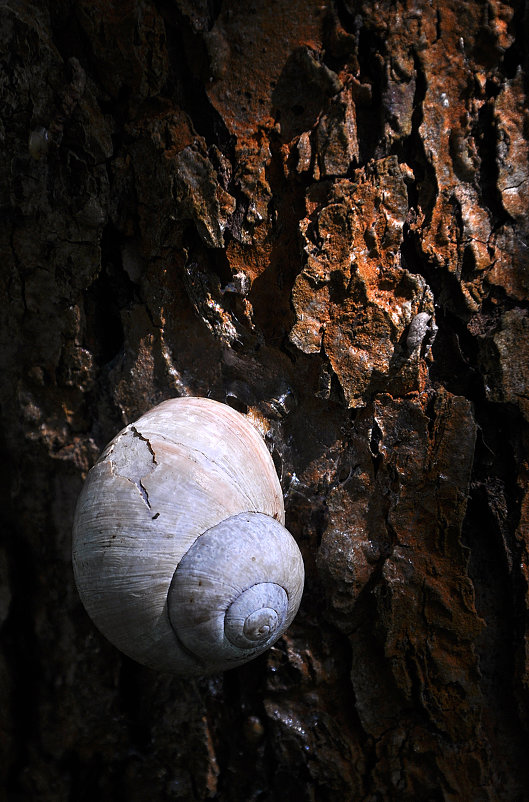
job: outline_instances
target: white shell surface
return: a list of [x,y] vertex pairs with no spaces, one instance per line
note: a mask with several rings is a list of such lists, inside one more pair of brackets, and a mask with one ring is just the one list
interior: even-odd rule
[[[284,510],[281,490],[272,460],[259,434],[244,417],[229,407],[209,399],[182,398],[165,401],[120,432],[106,448],[87,478],[77,505],[73,536],[73,561],[76,580],[82,601],[98,628],[122,651],[138,661],[160,669],[184,674],[209,673],[223,668],[205,667],[203,657],[197,657],[177,638],[168,618],[167,598],[173,575],[183,556],[200,535],[223,521],[241,513],[264,513],[275,526],[284,523]],[[264,576],[258,581],[265,583],[269,580]]]
[[207,665],[214,660],[221,670],[250,659],[270,647],[290,624],[298,609],[301,599],[304,577],[303,562],[297,545],[288,531],[269,516],[258,513],[242,513],[221,522],[198,538],[182,560],[175,573],[169,594],[169,618],[178,637],[184,646]]

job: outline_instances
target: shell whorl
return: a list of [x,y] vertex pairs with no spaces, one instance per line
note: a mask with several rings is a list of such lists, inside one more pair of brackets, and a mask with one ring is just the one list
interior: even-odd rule
[[129,656],[151,667],[182,674],[208,674],[245,662],[268,648],[291,622],[299,606],[303,585],[303,563],[296,543],[284,527],[283,498],[274,465],[261,437],[246,419],[231,408],[208,399],[184,398],[164,402],[124,429],[110,443],[88,475],[76,509],[73,538],[74,573],[81,598],[93,621],[108,639]]
[[[199,537],[183,558],[175,572],[168,597],[168,612],[172,627],[183,645],[194,655],[206,663],[213,650],[218,664],[227,669],[245,656],[249,659],[270,647],[291,622],[299,606],[303,581],[302,566],[294,540],[283,526],[269,516],[258,513],[242,513],[223,521]],[[227,575],[233,580],[226,583]]]

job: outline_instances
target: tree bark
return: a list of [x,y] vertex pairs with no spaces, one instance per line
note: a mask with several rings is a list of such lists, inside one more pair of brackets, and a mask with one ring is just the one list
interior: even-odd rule
[[[61,0],[38,3],[8,0],[0,3],[1,81],[1,405],[4,423],[0,619],[1,780],[8,800],[333,800],[520,800],[529,794],[527,751],[529,704],[529,461],[529,203],[529,10],[523,0],[380,0],[278,0],[268,3],[196,0]],[[283,486],[288,526],[302,550],[306,571],[305,597],[294,624],[269,652],[238,670],[195,681],[154,673],[124,657],[97,632],[78,599],[71,566],[71,524],[82,481],[101,449],[120,429],[159,401],[181,395],[210,396],[248,414],[265,435]]]

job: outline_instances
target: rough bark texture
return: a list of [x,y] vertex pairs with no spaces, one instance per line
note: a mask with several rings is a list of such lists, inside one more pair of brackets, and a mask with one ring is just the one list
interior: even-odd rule
[[[0,691],[1,739],[0,786],[12,800],[412,800],[522,800],[529,792],[527,745],[529,714],[529,467],[527,454],[529,407],[529,60],[529,13],[523,0],[333,0],[279,0],[257,3],[234,0],[62,0],[34,3],[4,0],[0,4],[1,401],[3,432]],[[84,476],[106,442],[126,423],[166,397],[187,394],[209,396],[251,413],[265,434],[284,488],[288,525],[303,551],[308,579],[301,611],[288,633],[269,653],[240,669],[206,680],[182,680],[155,674],[125,659],[99,635],[83,610],[74,586],[70,554],[72,513]]]

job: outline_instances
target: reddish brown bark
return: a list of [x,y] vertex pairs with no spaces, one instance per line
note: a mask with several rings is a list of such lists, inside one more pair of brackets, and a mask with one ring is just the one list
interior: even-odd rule
[[[529,405],[529,159],[528,64],[529,14],[523,0],[381,2],[281,0],[272,3],[62,0],[52,3],[9,2],[0,7],[2,143],[0,166],[2,268],[0,272],[4,517],[0,564],[1,781],[9,799],[354,800],[519,800],[529,793],[526,747],[529,706],[529,470],[527,457]],[[83,610],[73,583],[70,552],[72,515],[82,479],[107,441],[126,423],[168,396],[208,395],[249,413],[265,434],[285,491],[287,523],[303,551],[308,579],[300,613],[290,630],[265,657],[222,676],[188,681],[153,673],[124,658],[99,635]]]

